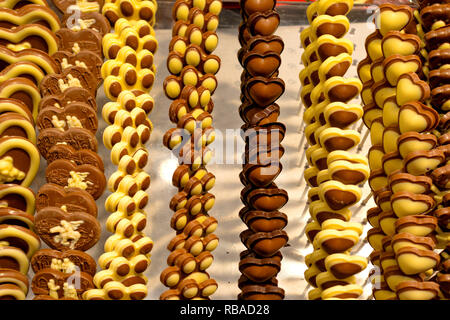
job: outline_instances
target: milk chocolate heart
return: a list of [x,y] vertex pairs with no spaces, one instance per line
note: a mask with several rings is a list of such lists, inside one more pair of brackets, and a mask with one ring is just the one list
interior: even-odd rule
[[428,99],[430,95],[430,88],[428,84],[420,79],[416,73],[407,73],[400,76],[398,80],[396,93],[397,97],[397,104],[400,106],[404,105],[405,103],[417,101],[424,101]]
[[94,53],[89,51],[72,52],[64,51],[57,51],[52,57],[61,67],[61,69],[65,69],[69,67],[78,65],[83,67],[92,73],[95,77],[97,81],[97,85],[101,84],[102,79],[101,72],[102,61],[100,57]]
[[288,238],[286,232],[280,230],[276,230],[268,233],[262,232],[255,233],[250,230],[245,230],[240,234],[241,240],[248,249],[253,251],[259,255],[263,257],[271,257],[283,247],[287,244]]
[[77,188],[64,188],[55,184],[44,184],[39,190],[36,197],[36,211],[38,212],[47,207],[55,207],[60,208],[64,205],[67,212],[85,212],[97,218],[97,206],[92,196],[85,190]]
[[57,41],[58,49],[61,51],[65,51],[72,52],[74,47],[76,45],[82,50],[92,51],[100,57],[103,57],[102,46],[102,39],[101,34],[90,29],[85,29],[78,31],[74,31],[70,29],[66,28],[62,28],[55,33]]
[[78,267],[80,271],[94,276],[96,271],[96,262],[90,255],[78,250],[67,250],[63,252],[51,249],[41,249],[35,253],[31,261],[31,266],[34,272],[36,273],[41,270],[54,267],[58,270],[62,272],[68,273],[76,267]]
[[91,150],[85,149],[76,150],[72,147],[68,145],[62,144],[55,144],[48,152],[47,159],[47,163],[50,163],[58,159],[65,159],[77,164],[77,165],[88,164],[97,167],[100,171],[104,171],[104,166],[103,161],[99,155]]
[[36,122],[39,129],[42,130],[46,128],[58,128],[63,131],[71,127],[81,127],[87,129],[95,134],[98,128],[98,120],[94,109],[85,103],[75,102],[62,108],[53,106],[49,106],[40,111]]
[[39,105],[40,109],[43,109],[49,106],[59,107],[64,108],[69,104],[73,102],[81,102],[86,104],[93,108],[93,110],[97,111],[97,105],[95,99],[88,90],[83,88],[77,87],[69,87],[63,92],[58,94],[52,95],[48,95],[43,97]]
[[252,191],[248,194],[247,201],[252,207],[258,210],[268,211],[272,211],[277,210],[284,206],[288,200],[288,196],[286,191],[282,189],[277,188],[275,184],[271,184],[269,188],[265,189],[256,189]]
[[73,67],[65,68],[61,74],[55,75],[48,75],[41,81],[40,89],[42,96],[57,94],[64,92],[68,87],[80,87],[88,89],[95,98],[97,87],[97,81],[91,72],[85,68],[80,66],[71,66]]
[[281,267],[281,261],[282,257],[279,252],[274,256],[270,258],[260,258],[250,251],[246,250],[240,254],[239,271],[245,276],[252,281],[259,282],[264,282],[274,277],[280,271]]
[[47,158],[47,154],[51,147],[59,143],[65,143],[71,146],[76,150],[87,149],[97,152],[97,141],[95,137],[89,130],[82,128],[72,127],[65,131],[55,128],[48,128],[41,131],[38,137],[37,144],[39,150],[41,154],[44,158]]
[[249,74],[254,77],[260,76],[263,77],[271,77],[278,69],[280,65],[281,61],[280,55],[274,52],[268,52],[263,54],[251,51],[249,51],[244,55],[242,59],[242,63]]
[[79,165],[73,164],[70,160],[59,159],[52,162],[48,165],[45,173],[47,182],[59,185],[63,187],[78,188],[85,190],[92,195],[97,200],[102,194],[106,186],[106,179],[104,173],[95,167],[87,164]]
[[[60,272],[60,271],[52,269],[42,269],[37,272],[33,277],[32,286],[33,293],[38,296],[41,295],[56,295],[60,298],[66,297],[68,291],[65,286],[73,276],[73,274]],[[71,287],[74,288],[73,296],[69,296],[75,300],[81,298],[81,294],[87,290],[95,288],[93,281],[92,276],[88,274],[80,271],[77,275],[79,278],[79,287],[77,288]]]
[[245,208],[240,211],[239,215],[244,222],[252,231],[257,232],[271,232],[275,230],[282,230],[287,224],[287,217],[285,214],[278,211],[274,211],[268,212],[265,211],[249,210]]
[[35,223],[36,231],[44,242],[50,247],[57,250],[64,251],[70,249],[75,249],[85,251],[95,245],[99,239],[101,230],[99,223],[94,217],[89,214],[82,212],[72,212],[68,213],[57,207],[47,207],[40,210],[35,217]]
[[271,10],[261,12],[256,12],[250,15],[247,20],[246,24],[252,36],[256,35],[269,36],[275,33],[279,25],[280,21],[280,17],[277,11]]
[[248,97],[258,105],[263,106],[267,106],[275,102],[283,93],[285,89],[284,81],[279,78],[274,78],[254,77],[249,80],[245,86],[245,91]]

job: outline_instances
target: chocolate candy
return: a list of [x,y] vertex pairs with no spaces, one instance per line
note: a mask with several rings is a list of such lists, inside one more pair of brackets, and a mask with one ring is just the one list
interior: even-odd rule
[[68,213],[62,209],[55,207],[45,207],[38,212],[35,217],[35,227],[42,240],[50,247],[62,251],[70,249],[75,249],[84,251],[95,245],[99,238],[100,234],[100,226],[97,220],[89,214],[80,211]]

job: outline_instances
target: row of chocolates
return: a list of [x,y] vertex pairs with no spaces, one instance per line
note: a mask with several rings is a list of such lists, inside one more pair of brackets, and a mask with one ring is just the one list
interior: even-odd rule
[[245,206],[239,212],[240,219],[246,224],[247,229],[240,233],[240,238],[246,249],[240,255],[239,269],[242,274],[238,284],[240,291],[238,300],[284,300],[285,291],[278,285],[277,275],[281,269],[282,254],[280,250],[288,243],[288,236],[284,229],[288,222],[287,215],[279,211],[288,202],[288,194],[284,189],[278,188],[275,182],[282,170],[281,158],[285,152],[281,143],[284,138],[286,129],[285,125],[277,120],[281,109],[276,102],[285,91],[285,82],[278,77],[284,43],[280,37],[275,35],[280,23],[280,17],[276,9],[276,1],[272,0],[261,1],[249,0],[242,0],[240,4],[242,21],[239,27],[239,40],[241,47],[238,53],[238,58],[243,70],[241,77],[241,104],[239,111],[241,118],[245,123],[241,128],[245,146],[245,153],[243,157],[243,169],[239,175],[244,188],[241,192],[241,200]]
[[101,67],[101,76],[104,80],[104,94],[112,101],[105,104],[102,109],[102,116],[107,125],[103,133],[103,144],[110,152],[110,160],[118,169],[108,177],[107,186],[111,193],[105,201],[105,210],[110,213],[106,221],[106,229],[113,234],[107,238],[104,247],[104,252],[99,258],[98,263],[101,269],[93,278],[95,288],[84,293],[83,300],[143,300],[148,294],[148,280],[144,273],[150,265],[150,253],[153,247],[153,241],[146,235],[147,215],[145,208],[149,201],[148,189],[151,181],[150,175],[144,170],[148,162],[149,152],[146,145],[150,138],[153,126],[148,116],[154,107],[154,100],[149,94],[155,80],[154,55],[159,47],[153,29],[157,8],[157,1],[126,1],[116,2],[107,1],[102,8],[102,13],[114,27],[114,33],[105,34],[102,39],[104,56],[108,59]]
[[103,194],[106,184],[103,160],[97,155],[98,143],[95,136],[98,129],[98,123],[96,99],[97,90],[101,83],[100,69],[103,61],[101,50],[101,36],[109,27],[107,20],[98,12],[91,12],[83,6],[73,6],[70,13],[67,5],[59,6],[63,13],[62,28],[55,32],[58,42],[58,51],[51,56],[60,67],[60,71],[47,76],[39,85],[42,98],[38,114],[37,125],[39,129],[38,146],[41,154],[47,161],[45,175],[47,183],[41,186],[38,192],[38,206],[35,218],[37,231],[41,238],[53,251],[38,251],[34,258],[39,264],[40,268],[35,271],[34,280],[37,284],[33,291],[36,300],[61,299],[82,299],[83,292],[94,287],[93,278],[96,267],[95,261],[84,252],[94,246],[100,238],[101,226],[97,219],[98,209],[95,201]]
[[[436,214],[447,206],[445,199],[445,186],[438,181],[447,174],[440,169],[445,164],[448,152],[445,141],[439,136],[446,117],[436,111],[440,109],[430,100],[429,67],[425,32],[420,32],[424,28],[430,30],[431,23],[422,24],[419,12],[408,6],[382,5],[380,9],[377,30],[366,39],[367,58],[358,64],[358,73],[364,84],[362,98],[365,105],[364,122],[370,131],[370,139],[372,146],[369,150],[369,163],[371,170],[369,182],[377,207],[370,209],[367,213],[367,219],[373,228],[368,231],[367,238],[374,250],[370,256],[371,261],[376,267],[372,280],[374,298],[378,300],[397,299],[405,300],[416,299],[436,299],[442,296],[438,285],[430,280],[440,263],[440,255],[433,250],[440,247],[444,249],[448,242],[440,227],[439,219]],[[443,27],[438,23],[435,28]],[[439,175],[439,180],[432,177]],[[438,15],[436,21],[440,20]]]
[[208,147],[215,139],[212,114],[214,106],[212,96],[217,87],[217,81],[215,74],[220,70],[220,58],[212,53],[218,45],[218,38],[216,31],[219,25],[219,15],[222,9],[222,2],[218,0],[177,0],[172,7],[172,17],[174,22],[166,65],[170,74],[164,81],[164,90],[167,97],[173,101],[169,108],[169,120],[177,126],[169,129],[164,136],[163,144],[173,152],[179,163],[172,176],[172,185],[178,189],[178,193],[171,199],[170,208],[174,212],[170,222],[171,227],[176,233],[166,248],[171,252],[167,259],[167,266],[160,275],[160,280],[168,289],[160,295],[160,300],[188,300],[209,299],[217,290],[217,283],[206,270],[210,267],[214,259],[212,253],[218,245],[219,239],[214,233],[219,221],[209,214],[214,205],[215,196],[210,193],[215,183],[215,176],[205,168],[211,157],[211,151]]
[[307,10],[307,15],[310,25],[301,32],[301,43],[304,49],[301,62],[306,66],[299,75],[303,86],[301,92],[302,101],[306,108],[303,118],[305,125],[305,136],[309,146],[305,152],[309,167],[305,170],[304,177],[309,187],[308,196],[309,210],[311,218],[304,231],[315,250],[304,258],[308,268],[304,274],[305,280],[315,288],[308,292],[308,299],[313,300],[346,299],[357,299],[363,294],[363,288],[358,283],[355,275],[365,269],[367,262],[366,258],[351,253],[363,232],[363,227],[360,223],[352,222],[352,212],[350,208],[358,203],[362,196],[361,188],[369,177],[368,159],[352,151],[360,142],[360,133],[350,128],[363,116],[363,109],[359,104],[349,104],[359,93],[362,87],[361,82],[357,79],[343,77],[352,64],[353,43],[344,38],[351,26],[346,16],[353,7],[353,1],[327,1],[319,0],[310,5]]
[[[84,190],[74,189],[75,194],[80,190],[82,201],[71,201],[67,195],[64,187],[75,188],[80,179],[72,180],[71,173],[77,165],[75,159],[79,160],[75,149],[67,143],[59,140],[60,132],[71,127],[81,127],[79,116],[85,123],[95,118],[95,111],[91,111],[88,115],[66,112],[63,103],[57,103],[64,90],[69,87],[68,78],[63,77],[62,70],[72,66],[67,60],[69,53],[65,51],[64,46],[68,41],[65,35],[71,31],[66,24],[67,20],[63,20],[63,29],[58,17],[44,2],[38,1],[32,4],[14,1],[8,4],[2,10],[0,37],[4,75],[2,79],[3,97],[4,136],[18,136],[33,142],[32,149],[23,141],[14,141],[5,151],[12,150],[14,156],[10,159],[9,154],[5,156],[4,197],[7,209],[10,204],[33,215],[36,207],[37,214],[30,219],[21,215],[21,219],[16,219],[12,216],[4,221],[16,222],[23,221],[12,229],[8,227],[9,238],[4,244],[22,243],[21,247],[32,257],[31,265],[35,275],[32,282],[32,289],[37,299],[79,298],[81,292],[92,284],[92,272],[95,268],[95,262],[86,254],[76,249],[87,250],[99,240],[100,226],[95,218],[97,210],[92,194]],[[48,161],[46,176],[47,184],[41,187],[35,199],[32,189],[22,190],[21,186],[29,186],[39,167],[40,160],[39,151]],[[75,265],[66,258],[70,256],[89,265],[87,274],[82,270],[83,284],[78,291],[66,281],[75,269]],[[85,81],[90,81],[89,85],[98,85],[88,68],[100,67],[102,58],[83,60],[74,72],[75,76],[85,77]],[[40,247],[32,243],[32,231],[27,235],[15,230],[27,226],[37,233],[46,244],[52,248],[34,252]],[[102,194],[103,163],[96,153],[89,151],[90,156],[98,165],[100,169],[94,168],[95,174],[99,176],[100,184],[95,188],[95,192]],[[4,259],[11,266],[23,266],[24,261],[20,262],[20,255]],[[92,215],[87,213],[79,203],[83,201],[90,206]],[[89,138],[95,146],[95,136],[88,130]],[[79,217],[67,218],[69,212],[75,212]],[[34,123],[40,131],[37,137],[34,131]],[[91,92],[82,88],[84,95],[91,96]],[[98,123],[89,128],[95,132]],[[55,128],[58,132],[52,135],[51,128]],[[8,298],[20,298],[12,293]],[[13,115],[20,109],[27,110]],[[65,253],[57,252],[60,250],[69,250]],[[14,182],[20,186],[8,185]],[[92,99],[95,105],[95,92]]]

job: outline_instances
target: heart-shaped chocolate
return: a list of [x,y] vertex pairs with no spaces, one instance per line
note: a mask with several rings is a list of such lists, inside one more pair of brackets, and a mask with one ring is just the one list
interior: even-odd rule
[[[69,282],[70,279],[73,278],[73,274],[69,273],[60,272],[60,271],[49,268],[40,270],[34,275],[32,282],[32,290],[35,295],[50,295],[53,291],[53,294],[57,294],[59,298],[65,297],[66,293],[64,289],[65,288],[64,284]],[[79,283],[79,287],[75,288],[77,297],[81,298],[82,293],[90,289],[95,288],[93,281],[92,276],[88,274],[80,271],[77,275]],[[57,289],[53,289],[49,283],[51,280],[56,288]]]
[[329,79],[324,83],[324,88],[325,97],[332,102],[347,102],[356,97],[362,89],[362,84],[359,79],[353,78],[333,77]]
[[283,94],[285,89],[285,85],[283,80],[279,78],[273,78],[255,77],[250,79],[245,86],[245,91],[247,95],[253,102],[262,107],[272,104]]
[[63,69],[73,66],[79,65],[85,68],[93,74],[97,81],[97,85],[101,84],[102,79],[101,72],[102,61],[100,57],[94,53],[89,51],[72,52],[64,51],[57,51],[52,57],[61,67]]
[[271,257],[283,247],[285,246],[288,240],[288,237],[285,231],[280,230],[276,230],[268,233],[262,232],[255,233],[250,230],[245,230],[240,234],[241,240],[248,249],[263,257]]
[[275,230],[282,230],[286,226],[287,222],[287,217],[285,214],[278,211],[274,211],[268,212],[265,211],[249,210],[246,208],[240,211],[240,217],[244,222],[252,231],[257,232],[271,232]]
[[83,29],[79,31],[74,31],[70,29],[66,28],[62,28],[55,33],[57,41],[57,46],[60,51],[65,51],[72,52],[76,43],[80,49],[89,51],[93,52],[100,57],[103,57],[102,44],[102,38],[101,34],[93,30],[89,29]]
[[312,31],[311,29],[312,40],[316,39],[323,35],[327,34],[332,35],[337,38],[341,38],[348,32],[349,28],[349,22],[347,17],[341,15],[335,16],[331,16],[326,15],[322,16],[319,16],[314,19],[311,25]]
[[63,108],[59,108],[54,106],[50,106],[40,111],[36,122],[39,129],[41,130],[47,128],[57,128],[64,130],[74,126],[76,127],[80,127],[90,130],[94,135],[98,128],[98,120],[95,111],[88,105],[84,103],[75,102]]
[[88,164],[79,165],[73,164],[70,160],[58,159],[48,165],[45,173],[47,182],[59,185],[63,187],[78,188],[85,190],[92,195],[97,200],[103,193],[106,186],[106,179],[104,173],[97,168]]
[[28,117],[23,115],[19,113],[11,112],[0,113],[0,137],[22,137],[28,140],[34,144],[36,143],[36,134],[34,128],[34,122],[35,121],[31,122]]
[[424,132],[431,131],[435,129],[439,123],[439,114],[434,109],[423,104],[415,101],[416,102],[410,102],[402,105],[399,112],[399,128],[401,133],[406,133],[411,131],[416,132]]
[[417,53],[420,48],[421,40],[417,35],[412,34],[408,34],[397,31],[389,31],[383,38],[381,45],[384,58],[388,58],[395,54],[399,54],[404,56],[413,55]]
[[9,225],[19,226],[33,231],[34,225],[34,216],[27,213],[21,210],[13,208],[7,207],[2,207],[0,210],[0,224]]
[[89,130],[82,128],[72,127],[65,131],[62,131],[56,128],[48,128],[41,131],[38,137],[37,142],[37,146],[41,154],[45,158],[47,158],[47,154],[51,147],[59,143],[65,143],[71,146],[76,150],[87,149],[97,152],[98,145],[95,137]]
[[327,270],[331,273],[338,279],[342,279],[350,277],[364,270],[367,266],[367,259],[363,257],[354,255],[342,254],[333,254],[325,258],[325,266]]
[[251,104],[242,104],[239,110],[241,118],[246,122],[254,126],[258,126],[270,123],[276,122],[280,113],[280,108],[277,104],[273,104],[266,107],[262,109],[258,106]]
[[[59,73],[60,71],[59,66],[54,59],[44,52],[36,49],[24,49],[20,51],[16,52],[7,48],[3,46],[0,49],[0,70],[3,70],[10,65],[22,61],[33,61],[33,63],[39,66],[45,74]],[[38,59],[35,58],[38,57]]]
[[430,88],[428,84],[420,79],[416,73],[408,73],[401,75],[398,79],[396,94],[397,100],[397,104],[400,106],[404,105],[405,103],[419,101],[424,101],[428,99],[430,95]]
[[93,216],[93,217],[97,217],[97,207],[94,199],[87,191],[77,188],[64,188],[55,184],[44,184],[39,190],[36,197],[36,211],[38,212],[47,207],[55,207],[60,208],[64,205],[67,212],[84,212]]
[[434,170],[443,163],[445,162],[446,157],[444,152],[437,148],[427,151],[414,151],[409,153],[404,159],[404,167],[407,172],[414,175],[422,175]]
[[11,78],[0,84],[0,98],[7,98],[20,100],[25,103],[27,107],[32,114],[35,121],[39,109],[39,105],[41,98],[39,90],[34,83],[30,80],[26,78],[19,78]]
[[68,87],[80,87],[88,89],[95,98],[97,87],[97,81],[89,70],[83,67],[79,66],[74,66],[67,68],[60,74],[49,75],[45,76],[40,85],[40,89],[42,96],[57,94],[64,92]]
[[280,17],[277,11],[271,10],[267,10],[269,11],[256,12],[252,14],[247,18],[246,25],[253,36],[258,35],[265,36],[269,36],[275,33],[280,23]]
[[259,76],[266,77],[271,77],[278,69],[280,65],[281,61],[280,55],[274,52],[268,52],[263,54],[251,51],[250,51],[244,55],[242,59],[242,62],[246,70],[251,76],[255,77]]
[[331,35],[323,35],[317,39],[317,43],[315,45],[315,50],[319,58],[323,62],[328,58],[334,56],[338,56],[339,54],[346,53],[350,55],[353,53],[353,43],[347,39],[341,38],[337,38]]
[[389,176],[389,189],[394,193],[405,191],[418,194],[427,194],[432,186],[432,181],[430,177],[424,176],[415,176],[407,173],[399,172],[393,174]]
[[379,28],[382,35],[384,36],[390,31],[399,31],[403,30],[407,26],[408,26],[413,18],[413,11],[410,6],[406,5],[394,5],[388,3],[380,5],[380,11],[377,23],[377,27]]
[[27,228],[15,225],[10,225],[2,224],[0,227],[0,241],[8,243],[8,246],[17,248],[23,251],[26,255],[30,260],[34,253],[39,249],[40,245],[40,241],[38,236],[32,231]]
[[[56,266],[60,267],[59,271],[67,273],[71,273],[69,270],[73,269],[73,267],[78,267],[79,271],[90,274],[92,276],[94,276],[96,271],[96,262],[90,255],[78,250],[67,250],[63,252],[51,249],[41,249],[34,254],[31,260],[31,267],[36,274],[40,270],[52,268],[56,261]],[[71,263],[73,266],[71,267]]]
[[29,214],[34,214],[35,208],[35,195],[32,189],[18,185],[12,184],[2,184],[0,187],[0,203],[2,203],[4,207],[8,207],[18,209],[25,212]]
[[263,12],[268,10],[272,10],[276,7],[276,2],[272,0],[240,0],[240,4],[244,14],[248,16],[256,12]]
[[43,109],[50,106],[54,106],[64,108],[71,103],[75,102],[79,102],[84,103],[90,106],[95,111],[97,111],[97,105],[95,99],[92,95],[87,89],[78,87],[68,87],[64,92],[52,95],[48,95],[42,98],[39,104],[39,110]]
[[100,171],[104,171],[104,166],[103,161],[99,155],[91,150],[86,149],[76,150],[72,147],[68,145],[62,144],[58,144],[50,148],[48,152],[47,163],[50,163],[58,159],[64,159],[69,160],[74,163],[78,165],[87,164],[97,167]]
[[38,87],[45,75],[45,73],[41,70],[39,66],[31,62],[23,61],[19,61],[5,67],[0,73],[0,83],[1,83],[10,79],[18,77],[26,78],[30,80]]
[[255,189],[250,192],[247,197],[247,201],[253,208],[257,210],[268,211],[273,211],[278,210],[284,206],[288,200],[288,195],[286,191],[282,189],[277,188],[273,182],[269,187],[262,189]]
[[267,258],[260,258],[254,253],[250,251],[246,250],[241,253],[240,256],[239,268],[240,272],[250,280],[258,283],[267,281],[277,275],[281,268],[281,260],[282,258],[281,253],[277,252],[273,257]]
[[83,251],[87,250],[97,243],[100,237],[101,228],[99,223],[96,218],[89,214],[81,211],[68,213],[57,207],[47,207],[40,210],[35,216],[35,227],[37,232],[41,238],[50,248],[62,251],[70,249],[75,249]]
[[435,202],[433,198],[427,195],[423,194],[415,194],[405,191],[399,191],[401,192],[394,193],[391,198],[391,203],[393,212],[400,218],[404,216],[414,215],[425,214],[430,211],[435,207]]
[[27,138],[10,136],[1,138],[0,139],[0,161],[5,171],[2,174],[2,182],[15,184],[16,183],[26,187],[30,186],[36,175],[39,167],[40,161],[39,153],[34,144],[26,139]]
[[38,24],[27,24],[12,28],[0,28],[0,44],[6,47],[11,46],[16,47],[20,47],[25,46],[26,42],[31,48],[39,50],[50,55],[56,52],[58,48],[57,40],[54,33],[50,30],[43,26]]
[[362,195],[361,190],[357,186],[351,185],[346,185],[338,181],[329,180],[319,185],[319,196],[321,200],[326,202],[331,209],[336,210],[340,210],[351,206],[359,201]]
[[450,27],[448,26],[444,26],[446,27],[439,28],[435,30],[430,31],[425,34],[424,38],[426,45],[427,50],[430,51],[438,49],[442,44],[448,42],[450,37]]
[[419,57],[416,55],[403,56],[398,54],[394,54],[388,58],[383,60],[383,67],[384,73],[386,77],[391,86],[396,86],[399,78],[402,74],[409,73],[417,73],[421,72],[422,68],[422,63]]

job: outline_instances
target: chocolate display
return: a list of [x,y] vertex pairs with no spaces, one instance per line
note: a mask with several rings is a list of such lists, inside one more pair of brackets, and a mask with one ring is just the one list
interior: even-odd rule
[[[447,187],[443,184],[436,186],[432,172],[445,172],[446,155],[439,143],[438,138],[447,131],[440,132],[439,124],[442,112],[438,105],[445,102],[445,98],[436,105],[426,105],[427,101],[433,101],[430,92],[444,84],[445,73],[428,69],[439,68],[438,55],[434,53],[428,58],[428,52],[436,48],[437,44],[445,35],[446,20],[438,14],[445,5],[439,3],[430,6],[426,4],[415,12],[408,6],[384,4],[380,6],[382,17],[377,25],[380,35],[377,40],[367,39],[366,46],[368,55],[367,64],[371,64],[371,73],[365,73],[361,64],[358,71],[360,78],[368,83],[377,77],[376,68],[377,61],[372,58],[376,50],[381,50],[383,62],[380,71],[389,82],[389,86],[384,86],[387,98],[377,97],[378,79],[368,90],[372,91],[373,100],[383,111],[375,120],[365,123],[370,129],[372,144],[371,175],[369,181],[377,206],[368,212],[368,219],[373,227],[368,232],[368,241],[374,249],[372,256],[380,256],[380,263],[373,259],[372,262],[380,273],[380,280],[373,285],[383,283],[382,287],[372,289],[375,299],[386,300],[398,299],[402,300],[431,299],[439,299],[442,295],[437,284],[426,274],[439,266],[441,257],[434,251],[436,247],[445,248],[445,242],[436,241],[436,236],[440,234],[435,212],[446,209],[440,193]],[[424,43],[424,47],[419,46],[420,41]],[[383,138],[377,138],[381,131]],[[366,103],[371,99],[367,94]]]
[[[77,184],[81,182],[88,194],[98,199],[106,186],[111,193],[105,201],[105,208],[110,214],[106,222],[106,229],[113,234],[106,240],[103,254],[99,257],[98,264],[102,269],[94,274],[89,288],[80,296],[85,300],[143,300],[147,295],[147,279],[144,273],[150,265],[150,253],[153,247],[153,241],[144,233],[147,222],[147,216],[144,210],[149,200],[149,196],[146,192],[150,185],[150,175],[144,171],[149,158],[149,152],[146,146],[154,126],[147,117],[154,107],[154,100],[149,94],[155,79],[154,55],[158,46],[153,28],[157,5],[152,1],[135,2],[126,1],[108,2],[103,6],[102,13],[114,27],[115,33],[109,33],[109,28],[102,38],[103,50],[108,60],[99,68],[100,76],[103,80],[105,95],[112,101],[105,104],[102,109],[103,119],[108,125],[103,132],[103,145],[110,150],[111,161],[118,169],[106,179],[96,165],[88,164],[72,164],[67,160],[54,160],[47,169],[47,179],[63,182],[60,165],[66,166],[70,175],[82,175],[83,181],[73,182]],[[89,88],[96,90],[98,83]],[[53,168],[55,175],[51,178]]]
[[286,191],[277,187],[274,182],[283,169],[279,159],[284,155],[284,149],[281,144],[287,127],[277,121],[281,108],[276,102],[285,91],[285,82],[278,75],[284,43],[282,39],[274,34],[280,23],[280,17],[275,8],[276,1],[257,2],[253,1],[241,1],[241,9],[242,21],[239,28],[239,39],[241,47],[238,53],[238,58],[244,70],[241,76],[241,106],[238,111],[244,122],[242,136],[246,144],[245,153],[242,157],[244,161],[240,179],[244,187],[241,193],[241,200],[244,206],[238,214],[248,228],[240,234],[241,241],[247,249],[240,256],[239,270],[242,274],[239,284],[241,291],[238,296],[239,300],[284,299],[284,290],[278,287],[276,276],[280,272],[282,256],[280,251],[287,243],[289,239],[284,229],[288,222],[287,215],[279,211],[288,202],[288,195]]
[[[304,229],[315,250],[304,258],[308,267],[304,274],[305,280],[314,288],[307,293],[310,300],[343,299],[358,299],[362,293],[362,287],[356,283],[354,275],[365,269],[368,263],[364,257],[351,255],[350,251],[358,242],[363,230],[362,224],[351,222],[352,212],[348,209],[360,201],[362,194],[361,185],[370,178],[368,166],[370,159],[354,154],[351,150],[359,144],[361,139],[359,132],[347,128],[362,118],[365,110],[360,105],[348,104],[360,93],[364,97],[366,86],[357,79],[347,79],[343,77],[352,63],[353,44],[343,38],[349,29],[349,22],[345,15],[353,6],[353,1],[340,1],[330,6],[330,1],[316,1],[308,7],[307,12],[310,25],[301,32],[301,42],[304,49],[302,60],[305,67],[300,74],[302,84],[301,99],[306,109],[304,113],[305,131],[306,139],[310,146],[306,150],[307,167],[304,172],[304,178],[311,189],[308,193],[309,209],[313,220]],[[359,64],[357,71],[365,76],[367,59]],[[376,119],[367,119],[375,129]],[[379,40],[379,34],[373,34],[372,38]],[[379,85],[380,91],[387,87]],[[337,13],[342,9],[343,14]]]
[[176,236],[172,238],[167,247],[171,252],[167,260],[168,267],[161,273],[160,280],[169,289],[160,295],[160,300],[174,300],[209,299],[217,289],[217,283],[205,270],[211,266],[213,259],[212,253],[218,245],[220,239],[214,234],[219,222],[208,213],[214,207],[215,197],[210,192],[216,181],[214,174],[207,171],[206,166],[211,156],[211,151],[207,146],[213,142],[215,138],[212,113],[213,105],[212,96],[218,85],[215,75],[220,69],[220,58],[212,54],[218,43],[218,37],[215,32],[219,23],[219,16],[222,6],[221,1],[203,1],[198,2],[179,0],[173,5],[172,16],[174,21],[166,66],[170,73],[163,83],[164,92],[169,99],[174,100],[169,109],[169,119],[177,126],[168,130],[163,137],[163,144],[177,156],[179,164],[172,176],[172,183],[179,191],[173,198],[169,206],[174,211],[170,223],[171,227],[176,231]]

